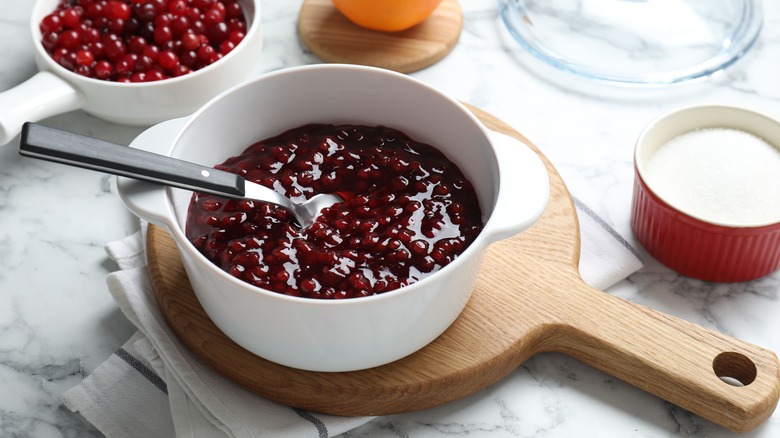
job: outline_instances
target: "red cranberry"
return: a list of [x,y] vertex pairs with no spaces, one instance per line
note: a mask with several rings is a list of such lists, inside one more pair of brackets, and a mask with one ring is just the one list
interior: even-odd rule
[[211,26],[220,23],[224,22],[225,17],[224,16],[224,11],[217,8],[210,8],[204,15],[204,25]]
[[115,63],[115,69],[117,74],[121,77],[128,77],[133,74],[134,69],[134,65],[135,61],[126,57],[124,57]]
[[[184,75],[215,62],[235,48],[245,36],[246,22],[241,6],[234,0],[62,0],[53,12],[43,18],[39,24],[42,45],[55,62],[72,71],[78,68],[78,74],[103,80],[114,80],[119,82],[157,80]],[[160,59],[160,52],[170,52]],[[128,52],[138,56],[127,58]]]
[[126,42],[127,48],[130,52],[138,54],[142,53],[144,48],[146,47],[146,41],[143,37],[139,36],[132,36],[128,38],[127,37]]
[[169,26],[165,25],[166,26],[160,26],[155,29],[154,34],[154,40],[158,45],[162,45],[172,40],[173,38],[173,32]]
[[166,70],[171,71],[175,70],[179,64],[179,60],[177,55],[173,51],[167,50],[158,55],[158,63],[162,68]]
[[217,52],[212,46],[207,45],[203,45],[198,48],[197,53],[197,59],[201,64],[206,65],[212,63],[216,60]]
[[113,68],[111,63],[107,61],[103,60],[95,63],[94,72],[96,78],[103,80],[111,80],[113,73]]
[[225,55],[232,51],[235,47],[235,43],[232,42],[228,40],[226,40],[221,43],[219,51],[220,54]]
[[130,78],[131,82],[146,82],[147,80],[147,76],[145,72],[136,72],[132,74]]
[[183,16],[186,14],[188,7],[187,2],[183,0],[174,0],[169,3],[168,10],[170,13],[176,16]]
[[144,23],[146,23],[154,20],[156,13],[155,7],[150,3],[146,3],[138,5],[137,6],[134,12],[137,18]]
[[[286,211],[269,204],[243,200],[224,199],[212,195],[196,193],[191,202],[186,227],[187,236],[204,255],[227,272],[251,284],[288,295],[325,299],[343,299],[382,293],[416,282],[451,262],[473,241],[482,228],[480,209],[473,189],[457,167],[432,146],[415,142],[399,131],[383,127],[316,125],[307,125],[251,145],[243,154],[229,159],[217,167],[235,173],[301,200],[319,193],[338,193],[345,201],[325,210],[307,231],[292,224]],[[436,187],[448,187],[437,193]]]
[[94,28],[87,28],[82,30],[81,35],[81,40],[86,43],[96,43],[101,41],[101,34],[99,30]]
[[218,22],[207,26],[206,30],[209,40],[217,44],[219,44],[227,39],[231,31],[227,24],[223,22]]
[[79,47],[81,42],[79,33],[75,30],[71,29],[72,30],[66,30],[59,34],[58,46],[69,50],[73,50]]
[[199,47],[201,43],[199,35],[192,33],[187,33],[181,37],[182,49],[189,51],[195,50]]
[[84,65],[89,67],[92,66],[95,60],[94,54],[88,50],[79,50],[76,54],[76,65]]
[[118,35],[124,33],[126,21],[120,18],[116,18],[108,21],[108,29],[110,32]]
[[75,28],[79,25],[81,21],[81,17],[83,13],[83,9],[78,6],[72,8],[64,10],[61,15],[62,21],[65,27],[71,28]]
[[231,31],[246,33],[247,29],[246,22],[239,18],[230,18],[227,23],[230,30]]
[[129,4],[122,1],[116,0],[112,0],[107,3],[104,11],[105,17],[111,20],[117,19],[126,20],[130,19],[131,10]]
[[154,27],[157,28],[170,25],[173,19],[173,15],[168,13],[162,13],[164,14],[157,15],[154,20]]
[[138,57],[133,65],[134,71],[139,72],[145,72],[153,67],[153,59],[147,56],[143,55]]
[[166,78],[165,77],[165,76],[162,71],[161,71],[157,69],[152,69],[146,72],[146,81],[158,81]]
[[172,77],[177,77],[185,75],[189,73],[191,73],[191,69],[189,67],[179,64],[181,65],[176,66],[172,72]]
[[242,12],[241,7],[238,2],[230,2],[225,5],[225,16],[228,18],[237,18],[241,16]]
[[245,33],[241,31],[231,31],[228,38],[230,42],[231,42],[237,45],[239,43],[244,39],[245,35]]
[[54,32],[56,33],[62,30],[64,25],[61,18],[58,14],[54,13],[46,16],[41,22],[39,28],[42,33]]
[[191,69],[195,69],[197,61],[197,52],[193,51],[185,51],[179,54],[180,63],[184,66]]
[[104,39],[104,53],[106,58],[108,58],[104,60],[110,64],[115,63],[121,59],[126,55],[126,48],[122,41],[116,40],[109,40],[107,43]]
[[187,17],[182,15],[183,16],[178,16],[172,21],[170,25],[173,35],[180,38],[179,40],[183,42],[183,36],[190,27],[190,21]]
[[63,48],[64,51],[59,61],[60,65],[70,70],[75,70],[77,65],[76,60],[76,53]]
[[213,1],[214,0],[193,0],[192,3],[193,5],[201,10],[207,10]]
[[58,44],[59,35],[54,32],[48,32],[43,34],[41,42],[44,48],[47,52],[52,53]]
[[167,5],[169,1],[170,0],[146,0],[148,1],[153,5],[157,14],[161,14],[165,12],[167,9]]
[[147,57],[153,62],[157,61],[158,58],[160,53],[160,49],[156,46],[152,45],[148,45],[143,48],[143,50],[140,55]]
[[186,13],[186,16],[191,20],[196,20],[200,18],[201,16],[201,12],[199,8],[195,6],[190,6],[192,7],[189,7]]
[[[86,8],[85,12],[85,16],[90,19],[105,18],[104,7],[104,3],[90,3]],[[94,25],[94,20],[93,23]]]

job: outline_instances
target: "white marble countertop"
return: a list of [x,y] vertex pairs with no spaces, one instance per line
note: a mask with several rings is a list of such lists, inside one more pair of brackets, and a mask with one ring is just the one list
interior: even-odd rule
[[[128,339],[134,330],[108,295],[104,277],[117,267],[109,262],[102,246],[134,232],[140,226],[112,191],[109,176],[17,156],[16,140],[0,148],[0,419],[0,437],[77,437],[101,435],[87,422],[61,405],[60,394],[78,383]],[[565,88],[529,72],[527,57],[502,27],[494,0],[461,0],[465,21],[460,40],[451,54],[435,65],[412,74],[461,100],[486,110],[524,133],[553,162],[571,190],[637,247],[629,226],[633,174],[632,161],[633,143],[645,124],[664,111],[689,104],[718,102],[748,106],[780,118],[780,2],[765,2],[765,24],[759,41],[746,57],[714,79],[669,90],[616,94],[570,80]],[[452,436],[517,437],[536,436],[559,437],[728,437],[736,434],[561,354],[548,353],[533,357],[511,374],[476,397],[466,399],[426,411],[377,419],[351,432],[347,436],[424,437]],[[645,268],[606,292],[780,352],[780,272],[759,280],[737,284],[713,284],[679,276],[645,254]],[[268,1],[263,4],[264,48],[256,74],[291,66],[320,62],[301,45],[295,31],[299,1]],[[27,23],[33,2],[4,2],[0,22],[0,91],[10,89],[36,73]],[[127,145],[142,129],[114,125],[78,111],[47,119],[44,123]],[[745,437],[780,437],[780,414],[776,413]]]

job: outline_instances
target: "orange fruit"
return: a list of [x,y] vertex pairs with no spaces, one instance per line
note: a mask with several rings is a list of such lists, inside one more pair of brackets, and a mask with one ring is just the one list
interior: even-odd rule
[[401,31],[412,27],[420,23],[430,16],[442,0],[332,0],[333,5],[352,22],[362,27],[373,30],[391,32]]

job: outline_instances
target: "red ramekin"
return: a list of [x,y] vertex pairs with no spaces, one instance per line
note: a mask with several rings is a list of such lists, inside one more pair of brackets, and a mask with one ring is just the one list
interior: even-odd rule
[[758,223],[747,227],[713,221],[690,212],[684,212],[668,203],[662,194],[656,192],[647,184],[643,174],[644,167],[650,156],[662,145],[673,138],[685,133],[699,129],[714,128],[728,128],[741,130],[755,135],[780,149],[780,122],[763,114],[739,107],[718,105],[705,105],[688,107],[665,114],[646,127],[637,140],[634,159],[635,177],[631,216],[631,223],[634,234],[647,251],[666,266],[686,276],[712,282],[738,282],[752,280],[774,272],[780,268],[780,218],[768,223]]

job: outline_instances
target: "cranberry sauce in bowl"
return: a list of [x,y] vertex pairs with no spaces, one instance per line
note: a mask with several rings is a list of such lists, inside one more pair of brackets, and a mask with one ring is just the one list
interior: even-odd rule
[[411,284],[437,271],[455,259],[482,231],[481,212],[474,189],[458,167],[432,146],[414,141],[398,130],[380,126],[310,124],[253,144],[243,153],[215,167],[241,175],[248,180],[270,187],[298,202],[320,193],[338,193],[345,201],[326,209],[309,229],[300,229],[285,210],[274,205],[248,200],[227,199],[208,194],[194,193],[186,220],[186,236],[204,256],[230,274],[255,286],[292,296],[329,299],[353,298],[378,294]]
[[243,40],[247,31],[247,21],[238,0],[62,0],[55,10],[40,20],[41,45],[57,64],[82,76],[116,82],[146,82],[181,76],[210,65],[229,53]]
[[[489,245],[528,229],[543,213],[549,194],[549,179],[543,162],[528,145],[503,134],[490,132],[468,108],[417,79],[384,69],[353,65],[316,64],[275,71],[233,87],[186,119],[174,119],[144,132],[131,146],[210,166],[219,163],[293,197],[309,197],[319,190],[339,194],[347,200],[322,215],[322,225],[309,229],[305,237],[277,210],[242,201],[194,197],[192,192],[118,178],[119,195],[132,212],[168,230],[177,247],[189,284],[203,309],[220,330],[240,346],[265,359],[286,366],[313,371],[344,372],[380,366],[409,355],[435,340],[458,318],[479,285],[480,268]],[[258,140],[274,138],[294,127],[305,127],[306,136],[288,133],[272,146],[263,148],[264,157],[224,160],[239,155]],[[353,299],[314,299],[285,295],[288,286],[298,295],[306,290],[327,295],[329,286],[343,298],[366,291],[375,295]],[[282,284],[282,293],[235,278],[231,273],[250,279]],[[353,125],[334,127],[328,136],[312,121]],[[457,245],[460,252],[446,267],[435,259],[447,261]],[[287,238],[287,245],[265,243],[274,237]],[[215,249],[215,264],[204,255],[203,249]],[[413,265],[409,260],[430,263],[429,256],[437,265]],[[376,289],[397,286],[396,290],[380,294]],[[407,138],[378,125],[399,130],[416,141]],[[457,224],[459,235],[450,234],[450,224]],[[266,222],[254,223],[259,210]],[[439,153],[418,144],[434,145]],[[276,227],[273,235],[262,227]],[[465,200],[453,198],[460,191]]]

